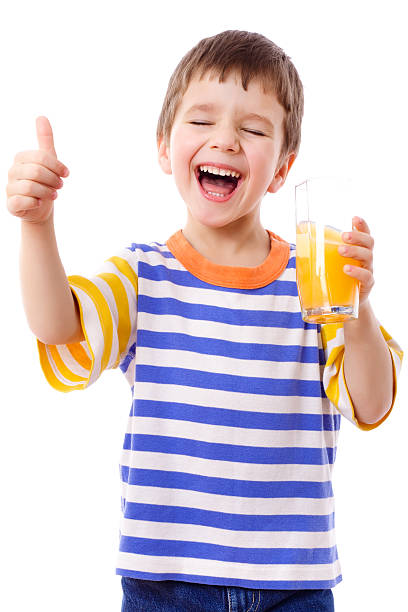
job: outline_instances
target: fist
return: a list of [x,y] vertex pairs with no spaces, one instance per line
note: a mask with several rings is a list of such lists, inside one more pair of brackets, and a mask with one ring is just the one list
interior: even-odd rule
[[52,128],[47,118],[42,116],[36,119],[36,124],[38,144],[38,150],[20,152],[15,156],[13,164],[8,173],[8,183],[6,188],[7,198],[7,208],[12,215],[19,217],[25,221],[35,223],[43,223],[50,217],[53,211],[54,201],[58,194],[57,190],[63,186],[62,176],[67,177],[70,172],[65,165],[58,161],[54,145]]

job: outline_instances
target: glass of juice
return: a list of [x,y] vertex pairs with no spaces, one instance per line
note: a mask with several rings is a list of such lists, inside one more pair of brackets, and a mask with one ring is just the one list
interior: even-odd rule
[[346,229],[346,225],[351,225],[351,220],[356,211],[350,212],[355,200],[352,180],[327,177],[309,178],[295,187],[296,217],[296,276],[303,320],[312,323],[335,323],[358,318],[360,282],[346,274],[343,269],[345,264],[360,265],[358,261],[340,255],[338,248],[343,242],[341,235]]

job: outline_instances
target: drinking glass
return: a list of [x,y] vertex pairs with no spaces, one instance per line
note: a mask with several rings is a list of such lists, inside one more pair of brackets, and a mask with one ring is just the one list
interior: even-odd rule
[[337,323],[358,317],[360,281],[344,273],[343,267],[347,264],[360,266],[359,261],[339,255],[338,248],[343,242],[341,236],[355,213],[355,187],[352,180],[332,177],[317,177],[308,179],[295,186],[296,222],[296,276],[303,320],[312,323]]

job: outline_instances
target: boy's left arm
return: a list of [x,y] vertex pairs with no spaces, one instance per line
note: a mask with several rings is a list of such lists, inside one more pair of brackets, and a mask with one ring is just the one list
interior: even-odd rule
[[359,315],[357,319],[344,322],[344,375],[348,390],[353,404],[356,417],[360,423],[373,424],[382,419],[391,407],[394,395],[394,383],[393,364],[389,348],[367,298],[374,284],[373,271],[373,253],[374,241],[370,233],[367,223],[362,219],[353,217],[353,231],[343,233],[342,237],[347,246],[339,247],[340,254],[361,261],[361,267],[355,266],[345,266],[344,272],[360,281]]

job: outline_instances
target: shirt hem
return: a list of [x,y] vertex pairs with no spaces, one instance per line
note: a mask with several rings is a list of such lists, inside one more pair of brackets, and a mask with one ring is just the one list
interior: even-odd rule
[[332,588],[342,581],[342,574],[330,580],[291,580],[287,581],[281,580],[272,580],[268,581],[264,580],[250,580],[199,575],[194,575],[178,573],[154,573],[118,568],[116,568],[116,574],[125,577],[146,580],[158,581],[171,580],[210,585],[242,587],[256,589],[283,590],[328,589]]

